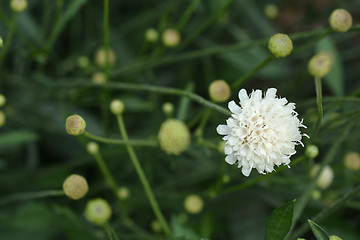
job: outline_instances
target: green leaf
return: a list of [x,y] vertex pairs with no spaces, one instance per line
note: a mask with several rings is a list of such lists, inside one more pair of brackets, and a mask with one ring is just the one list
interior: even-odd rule
[[315,236],[317,240],[328,240],[330,239],[328,235],[324,229],[322,228],[317,224],[309,219],[308,218],[308,222],[311,228],[311,229]]
[[291,227],[295,202],[297,200],[294,200],[287,202],[280,207],[272,211],[266,225],[265,236],[265,240],[280,240],[285,238]]
[[179,221],[176,217],[172,217],[171,222],[171,226],[173,234],[173,235],[176,239],[193,240],[197,240],[201,238],[191,229],[179,222]]
[[330,37],[327,37],[323,39],[317,44],[317,51],[320,52],[326,52],[330,54],[331,54],[333,62],[332,67],[330,71],[324,78],[324,82],[329,89],[337,96],[343,96],[344,92],[344,88],[343,84],[344,80],[343,66],[342,68],[341,58],[339,53]]
[[34,132],[26,130],[21,130],[17,131],[14,131],[6,133],[4,133],[0,135],[0,144],[1,148],[9,147],[19,145],[30,142],[33,142],[37,140],[38,138],[38,136]]

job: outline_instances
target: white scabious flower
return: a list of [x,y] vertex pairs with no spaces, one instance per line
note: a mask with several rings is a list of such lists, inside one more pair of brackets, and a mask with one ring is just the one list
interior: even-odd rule
[[249,176],[253,168],[256,168],[259,173],[264,174],[274,171],[274,164],[278,166],[282,164],[288,165],[290,162],[290,157],[296,153],[295,149],[295,145],[302,144],[301,140],[303,135],[300,132],[299,127],[305,127],[298,118],[295,110],[295,103],[288,103],[287,98],[278,98],[276,95],[277,89],[271,88],[266,91],[264,98],[261,90],[253,91],[249,96],[244,88],[239,91],[240,106],[233,101],[229,102],[228,107],[232,113],[232,116],[226,120],[227,125],[219,125],[216,130],[221,135],[225,135],[222,139],[226,141],[225,146],[226,162],[230,164],[238,163],[238,168],[242,167],[242,172],[245,176]]

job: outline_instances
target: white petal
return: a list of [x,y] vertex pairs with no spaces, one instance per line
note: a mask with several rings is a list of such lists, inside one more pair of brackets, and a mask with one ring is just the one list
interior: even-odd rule
[[230,130],[230,128],[226,125],[218,125],[218,128],[217,126],[216,131],[219,132],[217,133],[221,135],[225,135],[229,134]]
[[244,176],[248,177],[250,175],[252,168],[245,166],[242,167],[242,172]]
[[266,93],[265,99],[266,97],[266,99],[271,98],[275,98],[276,96],[277,89],[275,88],[269,88]]
[[242,110],[241,109],[234,101],[230,101],[228,104],[228,107],[232,113],[236,114],[240,114]]
[[256,90],[251,96],[251,98],[257,101],[261,101],[262,97],[262,91],[260,90]]
[[249,99],[248,95],[245,89],[241,89],[239,92],[238,96],[240,100],[240,102],[243,102]]
[[232,148],[229,146],[225,145],[224,151],[226,155],[230,155],[232,152]]
[[233,164],[237,161],[237,157],[236,159],[235,155],[231,154],[232,155],[228,155],[225,159],[225,160],[227,163],[232,165]]

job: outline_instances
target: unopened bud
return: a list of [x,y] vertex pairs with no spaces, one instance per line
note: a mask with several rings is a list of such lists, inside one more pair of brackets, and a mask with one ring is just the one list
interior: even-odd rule
[[158,135],[159,142],[161,149],[167,153],[167,154],[178,155],[187,149],[188,146],[190,142],[190,132],[187,126],[182,122],[178,120],[174,119],[167,119],[161,126]]
[[331,235],[330,238],[330,240],[343,240],[339,237],[334,235]]
[[151,227],[152,231],[156,233],[160,233],[162,229],[160,224],[158,220],[153,220],[151,223]]
[[6,102],[6,99],[4,95],[0,94],[0,107],[4,106]]
[[218,146],[218,150],[221,154],[225,154],[225,141],[220,141],[222,142],[219,142]]
[[3,40],[0,36],[0,48],[3,47]]
[[[316,182],[316,185],[321,189],[325,189],[329,187],[333,181],[334,175],[332,168],[330,166],[326,165],[323,169],[318,178]],[[320,168],[320,166],[321,165],[317,164],[311,169],[310,174],[310,175],[312,178],[316,175]]]
[[360,170],[360,156],[358,152],[350,152],[346,154],[344,160],[344,164],[346,168],[352,171],[356,171]]
[[84,132],[86,127],[86,123],[84,119],[80,116],[76,114],[69,116],[66,120],[66,130],[68,134],[73,135],[80,135]]
[[[102,47],[98,49],[95,56],[95,61],[99,66],[104,67],[106,66],[106,52],[104,48]],[[108,50],[108,55],[107,53],[108,58],[108,62],[110,66],[112,66],[114,65],[116,61],[116,57],[114,52],[110,47]]]
[[181,40],[181,37],[179,32],[175,29],[173,29],[169,28],[164,31],[162,35],[162,40],[163,44],[167,47],[175,47],[179,45]]
[[6,116],[4,112],[2,111],[0,111],[0,127],[2,127],[6,122]]
[[149,42],[156,42],[158,39],[158,34],[157,30],[153,29],[154,28],[150,28],[146,30],[145,35],[145,39]]
[[103,225],[109,220],[112,214],[112,210],[110,206],[107,201],[101,198],[97,198],[88,201],[85,208],[85,216],[88,221],[96,225],[102,226]]
[[281,33],[277,33],[270,38],[268,43],[268,47],[271,53],[276,57],[284,57],[290,54],[293,48],[293,44],[291,39],[290,39],[288,35]]
[[174,110],[174,107],[172,103],[168,102],[167,102],[163,104],[162,109],[164,113],[168,116],[171,116]]
[[85,196],[88,191],[88,184],[86,180],[83,176],[75,174],[72,174],[66,178],[63,184],[63,190],[66,196],[74,200],[76,200],[80,199]]
[[10,5],[11,9],[16,12],[20,12],[24,11],[27,7],[27,4],[28,6],[27,0],[11,0]]
[[352,17],[350,13],[347,10],[343,9],[335,9],[330,16],[329,21],[331,27],[334,31],[339,32],[345,32],[349,30],[349,29],[352,25]]
[[90,62],[88,57],[86,56],[80,56],[78,59],[78,66],[81,68],[86,68],[88,67]]
[[106,83],[106,75],[102,72],[97,72],[93,74],[92,78],[92,82],[96,84],[102,84]]
[[310,60],[308,66],[308,70],[309,72],[312,76],[321,78],[328,74],[328,73],[331,69],[332,63],[332,56],[328,53],[324,52],[314,55]]
[[99,151],[99,145],[95,142],[89,142],[87,145],[87,150],[89,154],[94,155],[98,153]]
[[275,19],[278,15],[278,9],[276,5],[272,4],[267,4],[264,9],[265,16],[270,19]]
[[306,147],[305,154],[306,156],[310,158],[314,158],[318,156],[319,152],[319,150],[317,146],[313,145],[309,145]]
[[126,187],[120,187],[118,190],[117,194],[118,194],[119,199],[124,200],[128,199],[130,196],[130,192],[128,188]]
[[211,83],[209,87],[209,95],[211,99],[215,102],[224,102],[229,99],[231,93],[230,86],[223,80],[216,80]]
[[314,189],[311,193],[311,197],[315,200],[319,200],[321,197],[321,192],[320,191],[315,189],[315,191]]
[[197,214],[201,212],[203,208],[204,203],[203,202],[202,198],[200,196],[193,194],[188,196],[187,196],[184,202],[184,207],[187,212],[191,214]]
[[124,103],[121,101],[116,99],[112,101],[110,105],[110,109],[112,113],[116,115],[121,114],[123,113],[124,109]]

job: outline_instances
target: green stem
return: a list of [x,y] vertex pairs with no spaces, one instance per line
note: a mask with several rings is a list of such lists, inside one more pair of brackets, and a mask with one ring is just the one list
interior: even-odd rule
[[[224,193],[229,193],[237,191],[242,190],[255,184],[261,181],[266,178],[270,177],[270,176],[278,173],[289,167],[285,166],[282,166],[277,169],[277,170],[272,172],[265,175],[261,175],[251,180],[248,180],[240,184],[227,188],[222,191]],[[292,166],[306,159],[306,157],[307,156],[303,155],[291,161],[290,166]]]
[[[86,131],[82,134],[85,136],[89,138],[90,139],[100,142],[111,144],[125,145],[126,143],[124,140],[118,139],[111,139],[98,136],[92,134]],[[133,146],[139,146],[152,147],[156,147],[158,146],[157,141],[145,140],[131,140],[127,143],[129,144]]]
[[[180,99],[179,109],[178,112],[177,117],[179,120],[184,121],[186,117],[186,113],[188,109],[189,103],[189,98],[188,98],[184,96]],[[191,93],[194,89],[194,84],[191,80],[187,85],[185,91]]]
[[202,0],[193,0],[185,11],[178,23],[176,27],[179,32],[181,32],[184,28],[188,22],[191,17],[191,16],[196,9],[199,4]]
[[234,83],[232,85],[232,89],[235,89],[241,85],[248,79],[261,69],[267,64],[272,61],[273,57],[274,59],[273,55],[270,55],[265,59],[258,65],[249,72],[243,76]]
[[203,131],[209,118],[210,117],[212,112],[211,109],[206,109],[204,113],[203,114],[201,121],[198,127],[195,132],[196,132],[196,136],[198,137],[200,141],[202,141]]
[[104,11],[103,26],[104,44],[103,42],[105,53],[105,73],[107,83],[110,79],[109,78],[110,73],[109,56],[109,0],[104,0]]
[[[345,195],[330,206],[314,216],[310,219],[318,223],[319,222],[326,218],[337,211],[360,192],[360,185],[356,187],[351,191],[346,194]],[[306,232],[309,228],[309,227],[308,223],[304,223],[304,224],[300,226],[298,230],[294,232],[294,233],[290,239],[296,239]]]
[[107,223],[102,226],[106,236],[108,240],[118,240],[118,238],[115,232],[109,223]]
[[11,19],[9,33],[8,33],[4,43],[5,44],[3,48],[3,49],[0,50],[0,67],[1,67],[4,60],[9,49],[11,45],[12,41],[16,28],[16,22],[18,14],[15,11],[13,14],[13,18]]
[[323,116],[322,96],[322,85],[321,78],[317,77],[315,77],[315,83],[317,99],[318,117],[318,119],[316,123],[314,134],[315,136],[318,134],[321,124]]
[[[156,216],[164,231],[167,236],[171,236],[171,231],[162,213],[153,193],[150,185],[147,179],[140,163],[131,145],[126,143],[126,147],[129,154],[131,160],[135,168],[138,175],[143,186],[150,203]],[[117,115],[116,115],[120,131],[122,135],[124,140],[128,143],[129,139],[127,133],[123,119],[121,114]]]
[[44,191],[32,192],[18,193],[8,196],[4,197],[0,199],[0,205],[3,205],[12,202],[17,201],[34,199],[46,197],[60,196],[64,196],[65,195],[63,191],[64,190],[46,190]]

